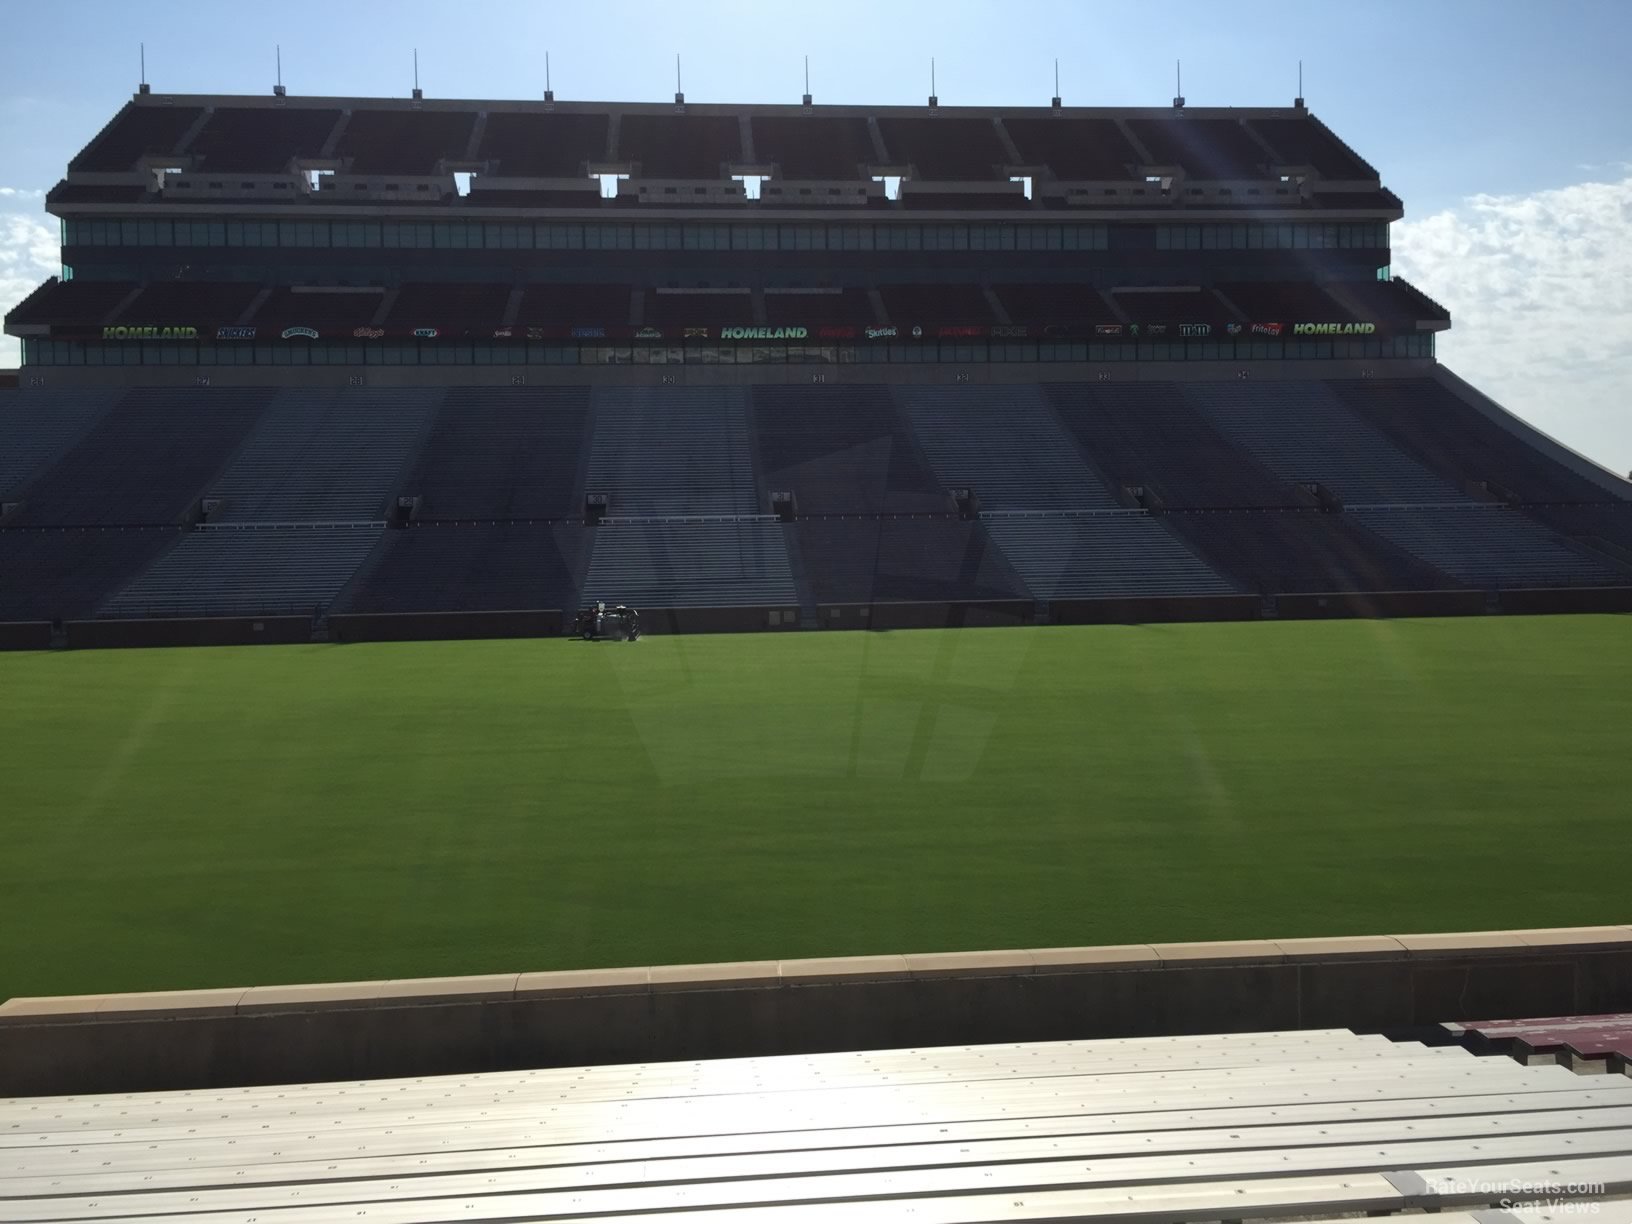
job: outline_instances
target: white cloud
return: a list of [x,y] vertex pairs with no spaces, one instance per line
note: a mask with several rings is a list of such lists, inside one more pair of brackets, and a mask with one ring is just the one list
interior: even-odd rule
[[1608,468],[1623,473],[1632,468],[1632,272],[1632,174],[1623,177],[1518,196],[1472,196],[1450,210],[1393,226],[1393,268],[1450,310],[1454,328],[1439,338],[1439,359],[1520,417]]
[[[59,274],[60,266],[59,231],[55,220],[41,213],[0,210],[0,316],[4,315],[48,277]],[[12,368],[20,363],[20,344],[15,338],[0,335],[0,368]],[[0,194],[9,205],[18,198],[39,197],[44,193],[0,187]]]

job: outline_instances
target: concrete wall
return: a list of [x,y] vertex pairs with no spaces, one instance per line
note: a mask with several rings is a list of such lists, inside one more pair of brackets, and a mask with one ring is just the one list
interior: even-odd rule
[[561,611],[551,609],[480,612],[373,614],[335,614],[328,618],[329,639],[338,642],[472,639],[555,636],[562,632],[563,619]]
[[49,622],[13,622],[0,624],[0,650],[23,650],[46,649],[51,645],[51,626]]
[[148,619],[71,621],[64,625],[69,648],[83,648],[287,644],[311,641],[312,619],[307,616]]
[[488,975],[471,977],[9,1001],[0,1007],[0,1096],[139,1091],[874,1048],[1331,1027],[1380,1030],[1446,1021],[1632,1011],[1632,925],[1558,930],[1028,950]]

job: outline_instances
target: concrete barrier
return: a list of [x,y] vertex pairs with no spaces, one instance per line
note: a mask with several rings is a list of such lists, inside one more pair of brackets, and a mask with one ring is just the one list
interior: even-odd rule
[[1118,624],[1256,620],[1261,613],[1262,599],[1255,594],[1195,597],[1149,597],[1106,599],[1068,599],[1050,601],[1049,618],[1053,624]]
[[0,650],[41,650],[50,648],[52,635],[51,623],[43,622],[12,622],[0,623]]
[[1459,1020],[1632,1011],[1632,925],[1552,930],[1084,947],[496,974],[467,977],[12,1000],[0,1006],[0,1096],[143,1091],[753,1055],[982,1043],[1342,1027],[1375,1031]]
[[[877,630],[1006,626],[1030,624],[1034,620],[1035,602],[1029,599],[995,599],[972,601],[873,602],[870,606],[870,614],[866,619],[847,622],[853,627],[862,625]],[[830,617],[825,623],[833,623]]]
[[1497,594],[1501,610],[1508,614],[1599,613],[1615,613],[1632,612],[1632,587],[1603,587],[1599,588],[1529,589],[1504,589]]
[[779,605],[775,606],[718,607],[638,608],[641,629],[644,634],[719,633],[798,629],[800,614],[797,606]]
[[563,614],[559,609],[422,613],[334,614],[327,621],[331,641],[349,642],[480,639],[555,636],[562,632]]
[[1319,594],[1285,594],[1276,597],[1277,614],[1284,619],[1415,617],[1442,617],[1485,614],[1486,594],[1478,590],[1449,590],[1441,591],[1366,592],[1339,592]]
[[302,643],[311,641],[312,619],[308,616],[245,617],[152,619],[112,619],[67,622],[65,626],[67,645],[71,648],[132,648],[182,646],[207,646]]

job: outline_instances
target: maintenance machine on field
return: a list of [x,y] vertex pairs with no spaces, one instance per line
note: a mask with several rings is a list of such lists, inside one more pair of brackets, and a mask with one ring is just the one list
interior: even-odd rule
[[637,611],[621,604],[608,609],[602,601],[578,613],[574,635],[591,642],[595,640],[636,641],[640,636],[639,617]]

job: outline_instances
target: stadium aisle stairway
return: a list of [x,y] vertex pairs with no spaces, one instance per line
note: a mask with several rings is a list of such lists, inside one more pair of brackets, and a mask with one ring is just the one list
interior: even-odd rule
[[101,419],[123,393],[115,389],[86,388],[44,392],[17,391],[0,397],[0,495],[9,494],[59,457]]
[[72,528],[31,530],[27,529],[0,530],[0,621],[23,620],[65,621],[87,617],[108,597],[148,565],[158,553],[176,542],[181,532],[175,528],[126,529]]
[[558,609],[566,612],[576,607],[576,593],[591,535],[590,530],[578,524],[481,523],[424,526],[389,532],[334,609],[350,613],[376,613]]
[[206,495],[225,502],[209,521],[236,523],[359,522],[384,520],[404,466],[442,392],[434,389],[343,389],[329,390],[283,390],[277,393],[242,449]]
[[762,386],[751,389],[752,422],[763,491],[786,490],[794,493],[800,515],[908,513],[946,513],[952,508],[948,495],[918,453],[910,434],[897,416],[886,387],[870,385],[843,385],[827,387]]
[[202,527],[185,534],[179,543],[104,605],[98,615],[114,617],[195,617],[241,615],[308,614],[330,602],[352,576],[385,531],[382,525],[347,527],[272,527],[258,528]]
[[165,525],[180,522],[250,432],[275,393],[268,389],[184,389],[140,389],[128,392],[61,458],[18,491],[26,505],[7,525],[60,526]]
[[767,508],[757,506],[747,416],[747,392],[739,388],[597,388],[592,394],[594,421],[585,492],[610,494],[610,517],[754,514]]
[[1572,548],[1545,527],[1509,507],[1472,504],[1464,507],[1356,510],[1347,514],[1365,527],[1468,584],[1484,588],[1565,585],[1616,585],[1628,582],[1629,572]]
[[1442,504],[1472,500],[1450,481],[1429,471],[1348,409],[1325,384],[1311,381],[1183,383],[1185,398],[1227,439],[1256,457],[1279,478],[1294,483],[1321,482],[1347,505]]
[[637,608],[784,605],[799,603],[781,524],[772,519],[706,523],[625,522],[596,527],[583,598],[586,603],[628,604]]
[[422,497],[418,521],[580,517],[583,508],[581,471],[585,455],[584,434],[589,411],[588,388],[476,387],[448,389],[413,472],[401,483],[402,494]]
[[1114,494],[1079,460],[1074,444],[1058,422],[1038,386],[1000,386],[898,387],[894,392],[906,410],[923,451],[944,488],[972,487],[984,510],[1068,510],[1117,508]]
[[1237,588],[1209,567],[1154,518],[1140,511],[1126,511],[1082,516],[986,517],[982,522],[1037,599],[1230,594]]

